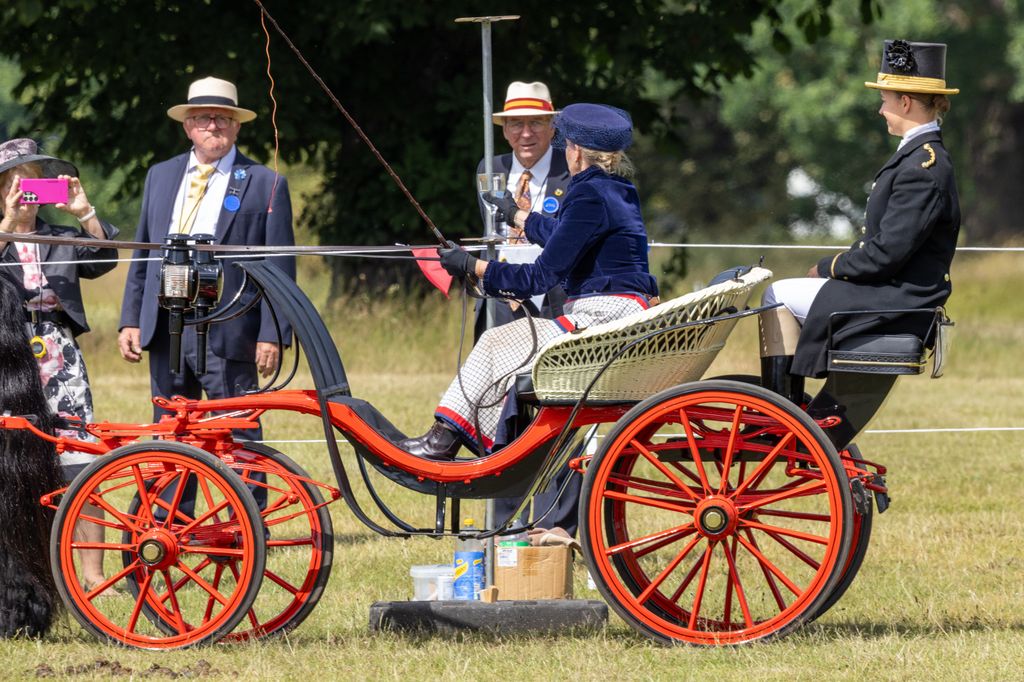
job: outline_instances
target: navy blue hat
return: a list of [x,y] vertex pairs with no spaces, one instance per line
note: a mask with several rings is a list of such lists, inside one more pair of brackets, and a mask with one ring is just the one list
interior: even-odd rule
[[565,107],[554,119],[556,133],[552,143],[555,148],[564,149],[566,139],[582,147],[598,151],[614,152],[627,149],[632,144],[632,119],[626,111],[607,105],[587,103],[576,103]]

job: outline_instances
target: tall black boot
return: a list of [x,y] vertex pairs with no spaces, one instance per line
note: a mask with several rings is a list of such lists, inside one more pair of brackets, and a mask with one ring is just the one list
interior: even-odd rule
[[762,386],[786,398],[798,406],[803,406],[805,402],[805,377],[789,373],[794,359],[792,355],[765,356],[761,358],[761,368]]
[[423,458],[442,461],[450,461],[454,459],[461,446],[460,436],[453,428],[444,421],[436,420],[427,433],[419,437],[403,439],[395,445],[411,454]]

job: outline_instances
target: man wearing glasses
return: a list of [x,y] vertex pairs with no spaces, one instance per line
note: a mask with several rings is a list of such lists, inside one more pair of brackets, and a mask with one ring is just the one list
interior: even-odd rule
[[[137,241],[162,243],[169,233],[210,234],[218,244],[272,245],[289,246],[294,244],[290,196],[286,179],[243,155],[234,146],[242,124],[256,119],[255,112],[239,107],[235,84],[216,78],[204,78],[190,84],[187,103],[171,107],[167,115],[182,124],[192,150],[151,167],[147,176],[136,237]],[[136,260],[130,267],[124,291],[118,344],[122,357],[129,362],[140,362],[143,350],[148,350],[152,396],[181,395],[199,400],[204,390],[210,400],[237,395],[258,385],[258,375],[269,377],[280,363],[281,343],[290,343],[290,327],[280,317],[281,339],[264,303],[236,319],[210,326],[205,374],[196,374],[196,348],[194,327],[186,327],[182,339],[181,372],[170,373],[167,312],[158,306],[161,262]],[[230,301],[242,283],[241,271],[224,261],[221,301]],[[272,262],[295,278],[295,261],[291,258],[274,258]],[[244,438],[260,438],[258,429],[237,434]],[[135,252],[136,259],[152,257],[152,252]],[[164,412],[154,406],[154,421]]]
[[[555,111],[548,87],[542,82],[516,82],[509,84],[503,110],[493,114],[493,122],[500,126],[512,152],[494,158],[493,173],[507,173],[507,191],[511,193],[521,209],[553,217],[558,211],[570,179],[564,151],[553,149],[551,145],[555,131],[553,122]],[[557,474],[549,489],[535,496],[532,505],[534,519],[545,512],[557,497],[557,502],[551,513],[539,521],[540,528],[560,527],[575,535],[577,523],[577,510],[582,477],[566,468]],[[509,262],[533,262],[540,255],[541,247],[517,240],[520,231],[509,230],[509,247],[499,247],[499,257]],[[547,317],[560,317],[566,296],[560,285],[556,286],[544,296],[522,303],[532,307],[532,314]],[[524,314],[519,304],[497,302],[494,326],[509,322]],[[519,498],[500,498],[495,500],[495,516],[500,522],[518,507]],[[479,337],[487,327],[483,306],[477,306],[475,338]],[[565,493],[559,498],[556,494],[568,476]],[[504,225],[495,225],[499,232],[509,229]],[[485,172],[483,159],[476,172]],[[481,214],[487,211],[481,202]]]
[[[492,115],[493,122],[502,127],[502,131],[513,152],[494,157],[493,172],[507,174],[507,188],[521,209],[552,217],[557,213],[569,182],[570,176],[563,151],[553,149],[551,143],[555,132],[553,122],[555,111],[548,88],[543,82],[514,82],[509,85],[503,110]],[[518,231],[511,231],[508,235],[511,248],[499,248],[500,257],[510,262],[533,262],[542,250],[537,246],[527,246],[525,240],[520,240]],[[495,325],[511,321],[516,316],[511,306],[499,306]],[[559,308],[564,301],[564,292],[558,287],[547,295],[546,305]],[[483,315],[478,313],[476,327],[477,339],[484,329]],[[543,297],[537,297],[532,303],[533,308],[540,309]],[[483,220],[487,210],[482,201],[478,199]],[[485,173],[484,160],[480,161],[477,173]],[[500,233],[509,229],[506,225],[495,225]]]

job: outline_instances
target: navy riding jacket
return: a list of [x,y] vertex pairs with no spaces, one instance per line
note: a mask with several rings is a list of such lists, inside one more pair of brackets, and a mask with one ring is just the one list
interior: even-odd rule
[[490,261],[481,284],[487,294],[522,299],[546,292],[561,281],[570,298],[599,294],[635,293],[650,297],[659,294],[656,280],[648,271],[648,238],[641,214],[637,191],[633,184],[621,177],[608,174],[598,167],[592,166],[572,177],[561,208],[554,218],[531,212],[525,224],[525,233],[528,240],[543,247],[543,251],[534,263],[516,264]]

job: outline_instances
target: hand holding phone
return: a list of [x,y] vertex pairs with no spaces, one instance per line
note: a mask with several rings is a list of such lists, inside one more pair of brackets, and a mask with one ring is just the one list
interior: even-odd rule
[[22,178],[20,185],[22,193],[20,204],[66,204],[68,200],[68,178]]

